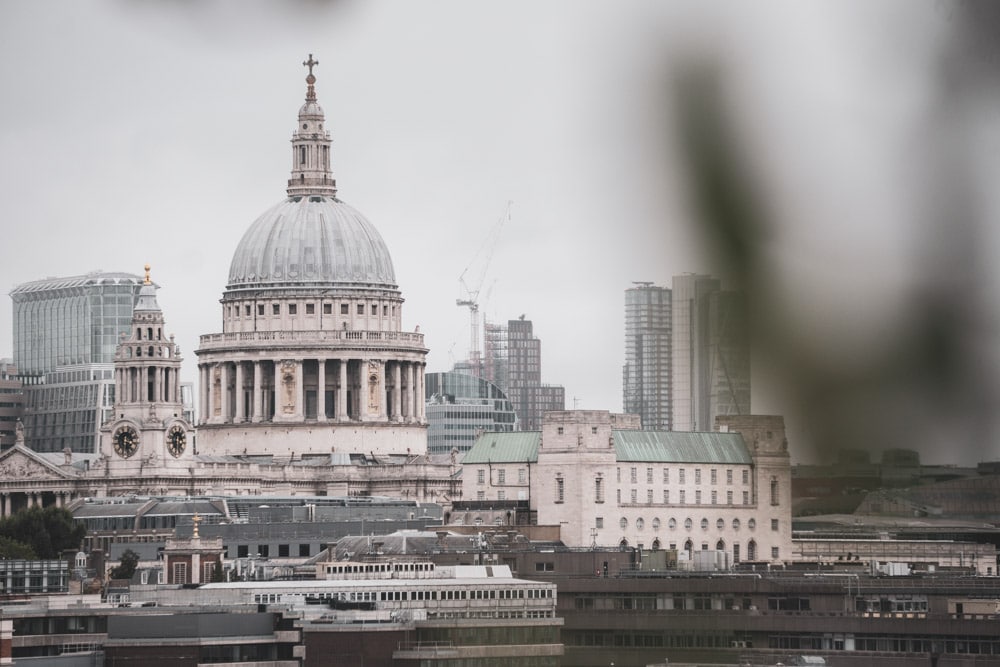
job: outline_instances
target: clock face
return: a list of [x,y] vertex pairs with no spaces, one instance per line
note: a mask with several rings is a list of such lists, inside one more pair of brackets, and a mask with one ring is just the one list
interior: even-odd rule
[[170,454],[175,457],[179,457],[184,452],[186,445],[186,434],[185,430],[182,426],[176,425],[168,430],[167,439],[167,448]]
[[124,458],[129,458],[137,451],[139,443],[139,438],[138,434],[134,428],[130,426],[121,426],[115,433],[113,437],[113,443],[115,452],[120,456]]

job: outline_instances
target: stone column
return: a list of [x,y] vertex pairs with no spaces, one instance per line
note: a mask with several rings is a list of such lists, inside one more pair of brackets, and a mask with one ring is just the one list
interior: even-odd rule
[[261,422],[263,413],[262,394],[262,370],[261,366],[262,362],[258,360],[253,362],[253,396],[251,421],[257,423]]
[[415,370],[415,364],[412,362],[406,362],[406,369],[407,385],[406,389],[404,410],[407,423],[414,421],[414,409],[415,405],[414,400]]
[[274,367],[273,390],[273,404],[274,412],[272,415],[272,421],[278,421],[281,413],[281,370],[280,368],[281,364],[279,360],[275,359],[273,363]]
[[225,362],[221,366],[222,370],[220,379],[221,383],[220,391],[221,397],[221,419],[222,423],[230,423],[232,420],[232,415],[230,412],[230,372],[231,374],[230,362]]
[[325,386],[325,376],[326,358],[317,358],[318,368],[317,395],[317,420],[322,422],[327,420],[325,398],[326,387]]
[[348,359],[339,359],[339,388],[337,394],[337,400],[336,417],[338,421],[348,421],[348,416],[347,401],[348,363]]
[[295,361],[296,367],[296,406],[295,415],[301,420],[305,418],[306,412],[304,402],[304,359],[298,359]]
[[9,492],[4,492],[2,495],[2,516],[6,517],[11,515],[11,498]]
[[243,363],[237,360],[235,370],[235,422],[244,422],[246,418],[244,406],[245,406],[244,386],[244,376]]
[[206,364],[206,373],[207,381],[205,385],[204,398],[206,405],[203,414],[203,423],[210,423],[214,417],[214,364]]
[[418,380],[416,388],[415,403],[416,401],[418,419],[419,423],[425,423],[425,402],[424,398],[425,394],[425,366],[422,362],[417,368]]
[[400,366],[401,362],[396,361],[392,363],[393,386],[392,395],[392,409],[391,420],[397,422],[402,421],[401,402],[401,370]]
[[146,403],[148,395],[148,374],[149,368],[144,366],[140,369],[139,384],[139,403]]
[[387,421],[388,417],[387,412],[386,388],[387,384],[386,381],[387,363],[385,360],[377,359],[378,377],[378,382],[377,386],[379,410],[378,411],[378,421]]

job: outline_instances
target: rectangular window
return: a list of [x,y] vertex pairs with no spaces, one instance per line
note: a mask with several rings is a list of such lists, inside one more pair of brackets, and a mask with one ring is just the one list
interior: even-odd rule
[[663,493],[663,504],[669,504],[670,500],[669,499],[669,491],[670,490],[664,489],[662,493]]
[[653,482],[653,468],[647,468],[646,475],[647,480],[647,484],[652,484]]
[[631,503],[636,505],[637,501],[637,490],[632,488],[631,493]]
[[263,317],[264,313],[264,308],[265,308],[263,304],[258,304],[258,315]]
[[304,165],[306,162],[306,146],[299,146],[299,158],[300,165]]
[[251,307],[248,303],[245,307],[244,312],[246,317],[250,317],[251,313]]
[[779,557],[779,547],[776,546],[771,548],[771,555],[772,559],[778,559]]
[[771,519],[771,530],[774,531],[778,531],[779,529],[779,520],[775,518]]
[[378,315],[378,308],[377,304],[371,304],[371,315],[376,316]]
[[733,473],[732,469],[727,469],[726,474],[727,481],[726,479],[727,484],[731,485],[733,482]]
[[686,504],[686,491],[682,489],[682,490],[679,491],[679,502],[681,505]]
[[518,470],[518,483],[521,484],[525,484],[526,482],[526,470],[522,468]]
[[599,529],[603,529],[604,525],[604,522],[603,517],[596,517],[595,520],[595,528]]
[[311,555],[310,544],[306,543],[304,544],[299,544],[298,553],[299,557],[308,557]]
[[696,489],[695,494],[695,503],[696,505],[700,505],[702,501],[701,496],[701,491]]
[[477,500],[481,501],[485,500],[485,491],[477,491]]
[[616,501],[618,505],[621,505],[621,490],[617,488],[616,493]]
[[309,304],[306,304],[306,314],[315,314],[315,304],[311,303],[307,303]]
[[248,557],[249,553],[249,546],[245,544],[237,545],[237,557],[243,558]]
[[711,492],[711,504],[713,505],[717,504],[717,491],[713,490]]
[[637,468],[633,466],[630,470],[630,480],[633,484],[637,483]]
[[604,501],[603,479],[600,477],[595,478],[595,503],[603,503]]
[[678,479],[680,484],[685,484],[685,469],[681,468],[678,472]]
[[485,482],[485,470],[483,469],[478,469],[477,472],[477,483],[480,484],[484,484]]
[[748,470],[744,469],[742,472],[742,482],[744,485],[748,484],[749,472]]
[[647,498],[646,503],[648,504],[652,504],[653,502],[653,495],[654,493],[652,489],[648,489],[647,492]]
[[272,311],[273,315],[280,315],[280,305],[278,304],[272,304]]
[[269,557],[269,545],[265,544],[259,544],[258,547],[258,555],[264,558]]
[[288,307],[288,313],[291,315],[296,315],[297,313],[297,304],[289,304]]
[[388,307],[387,305],[383,305],[383,310],[382,315],[384,316],[388,316]]
[[749,492],[747,491],[743,491],[742,495],[743,505],[749,505]]
[[565,489],[564,485],[564,481],[561,477],[556,479],[556,498],[555,502],[560,503],[564,503],[564,493]]
[[187,577],[187,563],[180,562],[180,563],[173,563],[173,584],[185,584],[189,583]]
[[695,470],[695,483],[696,485],[701,484],[701,472],[702,472],[700,468],[696,469]]
[[710,472],[710,482],[713,486],[717,484],[717,470],[715,469],[711,469]]
[[669,468],[664,468],[663,471],[663,483],[665,484],[669,484]]
[[733,504],[733,492],[730,490],[725,493],[727,493],[726,498],[726,502],[729,506]]
[[360,315],[364,315],[364,304],[357,304],[357,314]]
[[619,483],[621,483],[621,469],[620,467],[616,469],[617,481]]
[[340,311],[342,315],[347,315],[349,311],[349,304],[345,303],[341,303],[340,306]]
[[324,303],[323,306],[323,314],[327,315],[331,315],[332,313],[332,304],[330,303]]
[[504,501],[505,499],[505,491],[503,490],[499,490],[497,494],[497,500],[500,501]]
[[285,557],[285,558],[289,557],[289,544],[278,544],[278,557]]
[[596,435],[598,430],[596,426],[593,426],[592,429],[592,434]]
[[505,471],[504,469],[500,469],[497,473],[497,482],[500,486],[501,485],[505,484]]
[[564,433],[564,427],[560,426],[558,427],[557,428],[557,434],[559,435],[563,435]]

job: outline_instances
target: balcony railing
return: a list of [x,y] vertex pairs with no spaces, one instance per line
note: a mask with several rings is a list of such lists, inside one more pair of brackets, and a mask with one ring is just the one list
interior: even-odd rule
[[208,334],[200,336],[200,350],[231,347],[235,345],[258,346],[286,343],[301,344],[320,344],[326,346],[357,347],[387,345],[407,347],[416,349],[425,346],[423,333],[387,331],[333,330],[335,331],[316,330],[314,331],[261,331]]

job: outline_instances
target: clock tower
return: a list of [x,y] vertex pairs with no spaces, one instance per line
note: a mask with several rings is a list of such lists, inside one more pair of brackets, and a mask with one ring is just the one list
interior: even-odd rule
[[[156,287],[150,279],[150,267],[145,265],[145,278],[134,309],[129,337],[123,334],[115,352],[115,390],[114,413],[111,419],[102,426],[101,451],[110,472],[135,475],[140,486],[144,478],[158,470],[189,467],[192,454],[192,426],[184,419],[179,380],[182,360],[179,349],[172,337],[164,335],[164,318],[156,299]],[[154,492],[155,489],[134,488],[138,492]]]

